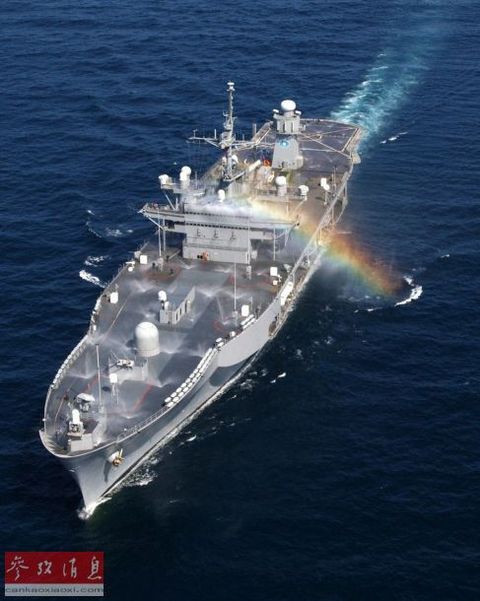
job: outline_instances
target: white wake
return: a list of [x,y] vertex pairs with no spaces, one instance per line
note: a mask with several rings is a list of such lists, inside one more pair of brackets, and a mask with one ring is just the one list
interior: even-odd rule
[[410,292],[407,298],[397,302],[394,306],[399,306],[408,304],[420,298],[423,292],[423,287],[420,285],[415,283],[412,278],[408,276],[404,276],[405,281],[407,282],[410,287]]
[[96,256],[90,255],[85,259],[84,264],[84,265],[89,266],[95,266],[101,263],[106,259],[108,255],[104,255]]
[[[387,126],[397,112],[408,100],[416,86],[421,83],[427,70],[432,62],[439,43],[445,32],[444,24],[448,17],[448,13],[453,9],[443,2],[434,0],[423,2],[419,0],[418,10],[408,16],[402,16],[402,22],[397,22],[382,52],[377,54],[371,67],[367,70],[362,82],[357,85],[345,95],[338,108],[332,112],[331,118],[337,120],[360,125],[364,129],[362,143],[372,139]],[[385,139],[383,143],[392,142],[408,132],[401,132]]]
[[101,288],[105,288],[105,284],[97,277],[83,269],[79,272],[79,274],[80,278]]
[[[399,61],[398,51],[386,50],[377,55],[374,65],[367,72],[364,80],[345,96],[338,109],[331,114],[331,119],[357,124],[363,128],[363,143],[380,132],[384,127],[388,119],[401,107],[408,97],[412,89],[419,81],[422,73],[426,67],[424,61],[418,53],[408,53],[406,62]],[[394,141],[393,135],[389,141]]]

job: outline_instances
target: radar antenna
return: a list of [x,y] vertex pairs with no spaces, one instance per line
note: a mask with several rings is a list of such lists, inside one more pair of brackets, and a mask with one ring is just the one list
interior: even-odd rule
[[234,129],[234,124],[235,118],[233,114],[233,99],[235,90],[234,86],[234,82],[230,81],[227,83],[228,105],[228,110],[224,114],[225,119],[224,124],[224,130],[221,136],[220,144],[220,148],[224,149],[231,147],[235,140]]
[[237,141],[234,132],[234,127],[236,118],[234,115],[234,98],[235,86],[234,82],[230,81],[227,84],[228,105],[227,111],[223,113],[224,118],[223,131],[218,137],[215,129],[214,136],[197,136],[196,129],[189,139],[190,142],[203,143],[210,144],[227,152],[224,161],[224,167],[223,178],[225,182],[230,182],[239,177],[240,173],[237,174],[234,167],[236,159],[233,150],[239,148],[246,148],[252,146],[252,141]]

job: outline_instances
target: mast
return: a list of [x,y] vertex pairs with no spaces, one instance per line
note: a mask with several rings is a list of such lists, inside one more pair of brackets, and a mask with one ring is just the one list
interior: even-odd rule
[[230,81],[227,84],[228,106],[227,112],[223,114],[225,118],[224,125],[224,130],[221,135],[220,148],[227,149],[226,163],[224,173],[224,179],[227,181],[231,180],[233,176],[233,170],[232,147],[235,141],[234,126],[235,118],[233,114],[233,102],[235,89],[234,82]]
[[221,135],[221,139],[220,148],[230,148],[235,140],[234,131],[234,124],[235,118],[233,114],[233,103],[235,88],[234,82],[230,81],[227,84],[228,106],[228,110],[224,115],[225,119],[224,124],[224,130]]
[[196,136],[196,130],[189,140],[193,142],[201,142],[210,144],[227,152],[224,165],[223,178],[225,182],[231,182],[234,178],[234,166],[233,149],[237,147],[245,147],[250,143],[246,142],[237,142],[234,131],[234,127],[236,118],[234,115],[234,99],[235,85],[232,80],[227,83],[227,111],[223,113],[224,119],[222,133],[217,137],[216,129],[213,137],[203,136]]

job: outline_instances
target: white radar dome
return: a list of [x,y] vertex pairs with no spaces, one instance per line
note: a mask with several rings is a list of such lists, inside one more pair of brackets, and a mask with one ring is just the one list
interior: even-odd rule
[[181,172],[185,173],[186,175],[190,176],[192,172],[191,168],[188,166],[184,166],[181,168]]
[[284,112],[288,112],[295,111],[296,107],[296,103],[292,100],[288,99],[286,99],[281,102],[281,110]]
[[160,351],[159,336],[159,332],[156,326],[150,322],[142,322],[135,327],[135,345],[139,356],[144,357],[152,357],[158,355]]
[[276,186],[281,187],[286,186],[287,184],[287,180],[285,176],[280,175],[275,178],[275,182]]

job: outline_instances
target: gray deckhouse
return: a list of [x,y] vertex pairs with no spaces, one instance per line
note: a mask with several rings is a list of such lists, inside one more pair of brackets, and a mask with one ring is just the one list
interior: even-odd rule
[[[183,167],[176,181],[166,174],[159,177],[160,186],[167,196],[170,205],[146,205],[141,212],[159,227],[159,247],[162,255],[160,233],[165,241],[166,231],[183,235],[182,252],[184,259],[200,259],[249,265],[257,256],[258,245],[269,240],[274,252],[279,245],[284,244],[289,230],[295,226],[298,208],[307,198],[308,188],[300,182],[292,186],[296,181],[289,173],[302,167],[303,159],[297,138],[301,132],[300,113],[291,99],[281,102],[281,112],[274,110],[275,129],[271,128],[270,122],[263,127],[248,141],[237,141],[234,132],[233,99],[234,83],[228,82],[228,111],[225,115],[224,130],[219,137],[215,136],[211,138],[192,136],[190,141],[209,143],[225,151],[221,164],[216,164],[200,182],[191,178],[191,167]],[[267,158],[257,158],[262,147],[262,156]]]

